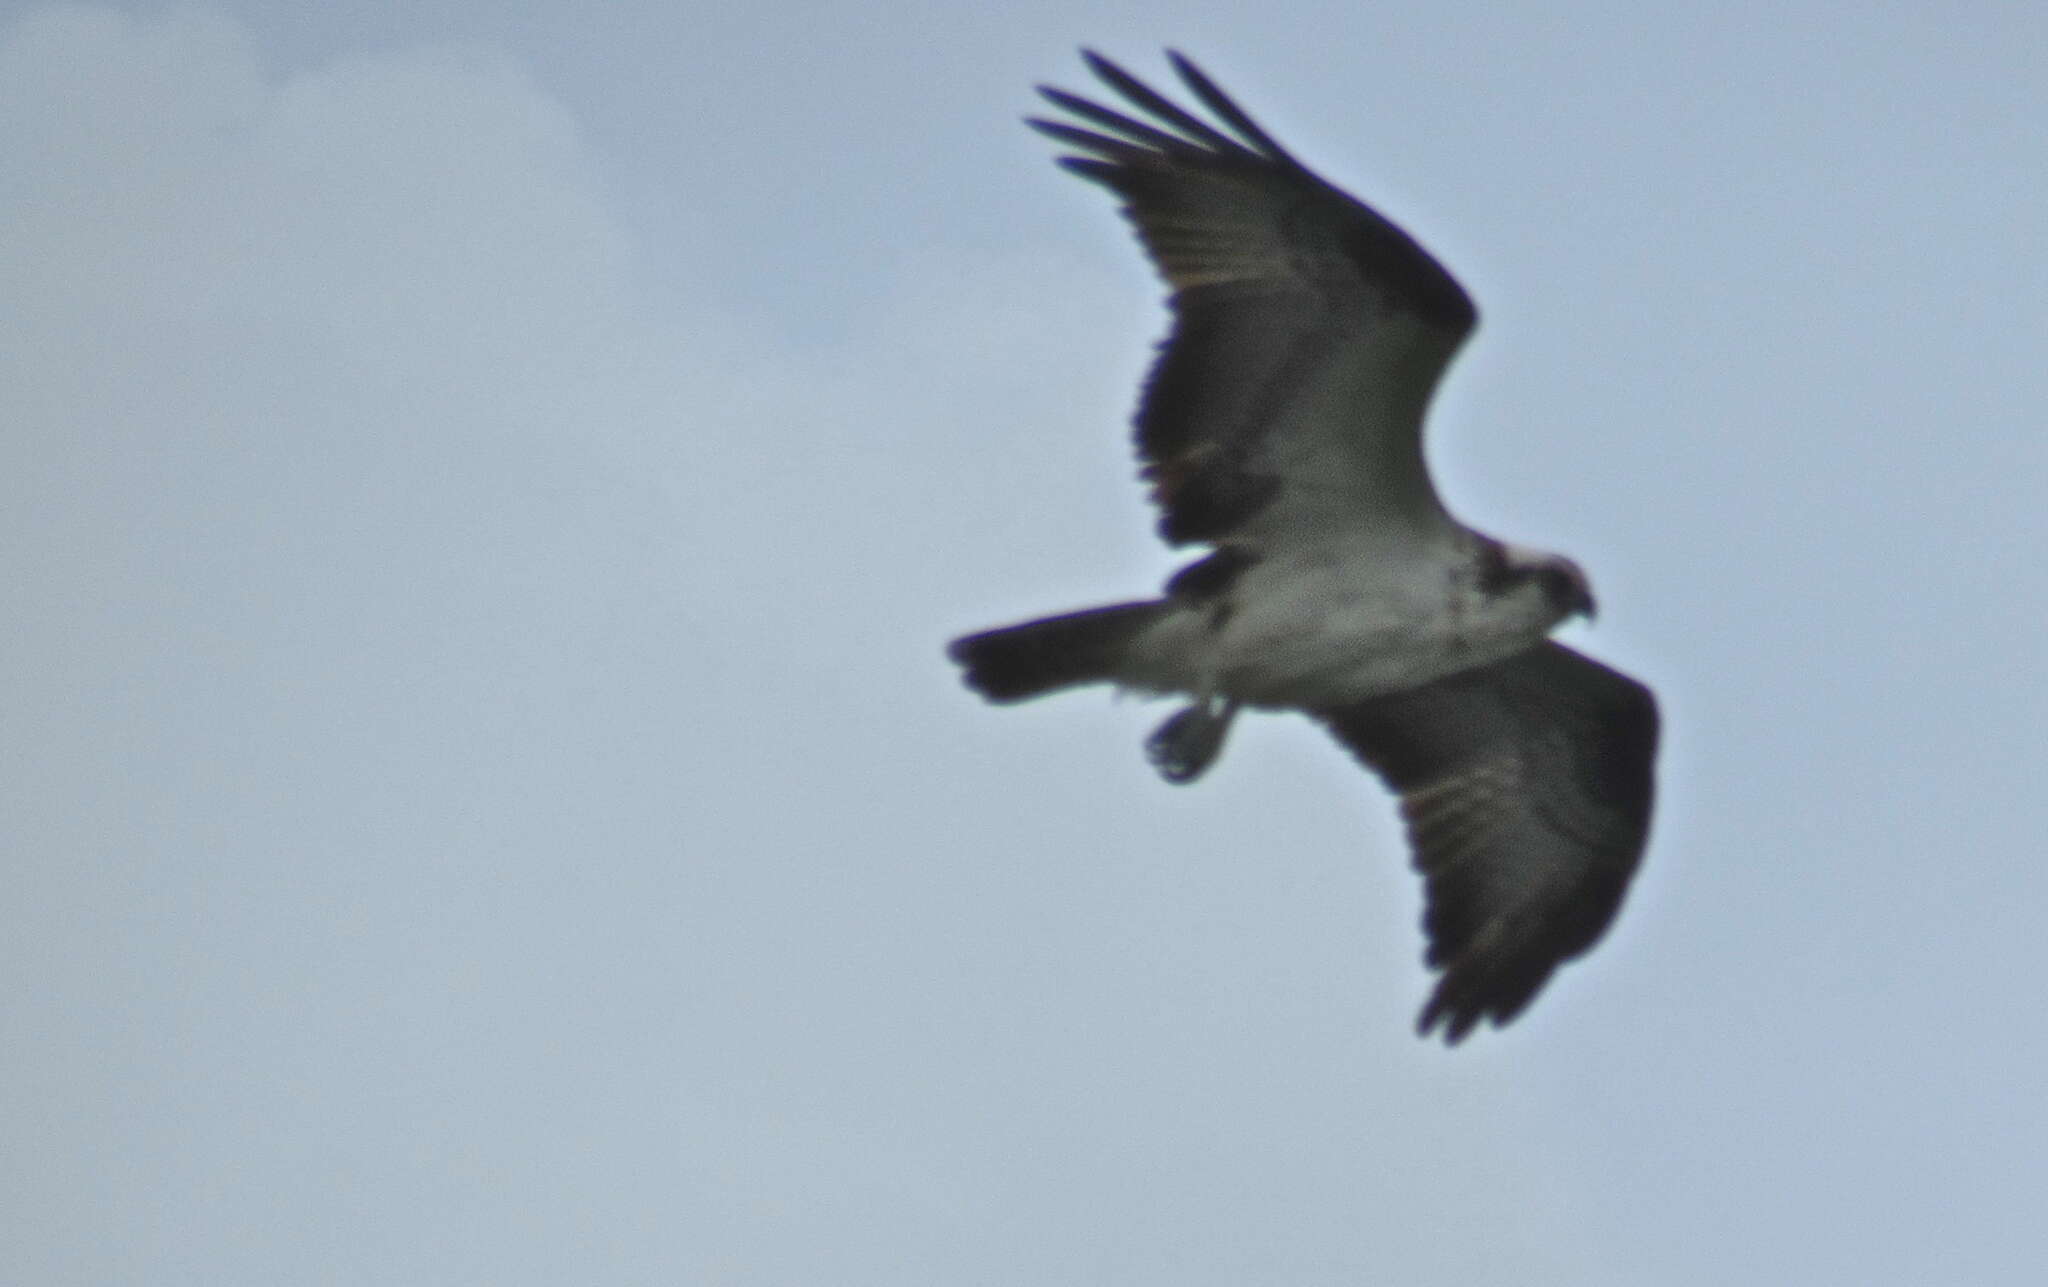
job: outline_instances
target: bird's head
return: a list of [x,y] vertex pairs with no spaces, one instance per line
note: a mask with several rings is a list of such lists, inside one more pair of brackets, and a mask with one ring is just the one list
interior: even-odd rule
[[1590,620],[1596,616],[1596,605],[1587,576],[1576,562],[1562,555],[1503,543],[1501,550],[1507,581],[1534,586],[1559,622],[1574,616],[1583,616]]

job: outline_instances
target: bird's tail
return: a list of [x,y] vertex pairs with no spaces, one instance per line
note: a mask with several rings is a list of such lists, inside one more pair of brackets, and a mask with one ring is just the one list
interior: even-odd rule
[[966,636],[951,642],[947,654],[965,669],[964,682],[993,703],[1014,703],[1073,686],[1117,680],[1133,640],[1172,608],[1164,601],[1143,601],[1089,609]]

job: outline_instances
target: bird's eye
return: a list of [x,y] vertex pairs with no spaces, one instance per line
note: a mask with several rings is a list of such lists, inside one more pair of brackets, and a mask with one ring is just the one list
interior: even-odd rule
[[1553,567],[1543,569],[1539,574],[1542,588],[1547,600],[1562,611],[1591,617],[1595,609],[1590,590],[1583,578],[1567,569]]

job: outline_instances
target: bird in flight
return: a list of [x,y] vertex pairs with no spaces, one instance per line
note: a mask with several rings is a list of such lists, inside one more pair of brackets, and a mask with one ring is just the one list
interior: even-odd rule
[[1572,560],[1484,535],[1447,512],[1425,466],[1421,430],[1433,390],[1478,319],[1472,300],[1442,265],[1395,224],[1302,166],[1187,58],[1168,57],[1208,121],[1097,54],[1083,51],[1090,69],[1128,105],[1121,110],[1054,88],[1039,92],[1067,117],[1028,122],[1072,151],[1059,164],[1113,192],[1171,293],[1172,331],[1144,387],[1135,420],[1137,449],[1166,543],[1208,551],[1167,580],[1162,597],[1075,611],[962,637],[948,648],[970,688],[1003,704],[1092,683],[1185,700],[1145,743],[1149,759],[1169,782],[1190,783],[1216,760],[1239,708],[1299,711],[1319,722],[1396,793],[1425,894],[1426,964],[1440,975],[1416,1025],[1454,1045],[1484,1019],[1498,1028],[1522,1012],[1560,964],[1589,950],[1613,921],[1648,838],[1658,727],[1656,702],[1646,686],[1548,637],[1566,619],[1595,611],[1587,577]]

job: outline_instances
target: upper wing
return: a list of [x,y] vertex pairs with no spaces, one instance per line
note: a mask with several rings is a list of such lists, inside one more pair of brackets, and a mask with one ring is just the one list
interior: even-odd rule
[[1207,123],[1093,52],[1083,52],[1094,73],[1157,126],[1060,90],[1040,87],[1047,100],[1094,128],[1034,118],[1033,126],[1088,155],[1062,157],[1061,165],[1116,192],[1153,261],[1171,288],[1176,324],[1145,390],[1137,421],[1137,443],[1162,511],[1161,534],[1171,543],[1206,542],[1251,547],[1312,534],[1437,531],[1447,521],[1424,466],[1420,437],[1427,403],[1446,365],[1476,324],[1476,309],[1457,282],[1400,228],[1304,168],[1189,61],[1168,54],[1184,83],[1229,132]]
[[1424,1036],[1441,1022],[1455,1044],[1483,1017],[1500,1027],[1525,1007],[1559,964],[1590,949],[1613,921],[1645,845],[1651,812],[1659,716],[1649,688],[1560,644],[1548,642],[1528,652],[1412,690],[1317,714],[1354,753],[1399,793],[1416,864],[1426,879],[1427,963],[1444,974],[1418,1020]]

